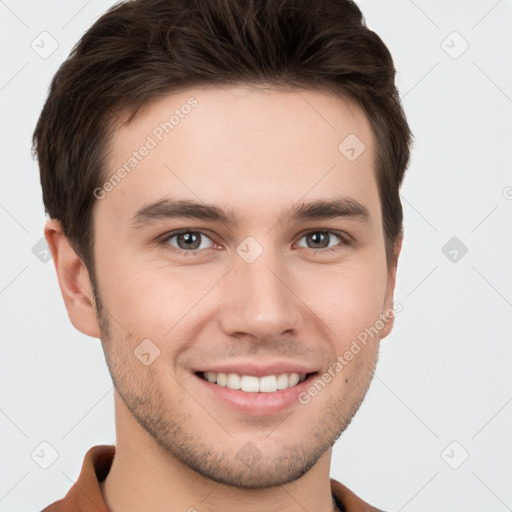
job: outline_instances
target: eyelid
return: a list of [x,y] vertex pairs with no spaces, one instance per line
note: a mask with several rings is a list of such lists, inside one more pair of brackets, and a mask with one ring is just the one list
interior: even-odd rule
[[297,239],[301,240],[300,239],[307,235],[311,233],[327,233],[332,234],[338,236],[346,245],[356,242],[354,238],[344,231],[334,229],[326,228],[315,228],[313,229],[308,229],[298,235]]
[[[356,242],[354,238],[346,233],[346,232],[333,229],[324,228],[320,229],[313,229],[308,230],[297,237],[298,241],[293,243],[294,248],[304,250],[312,251],[315,255],[326,256],[334,252],[355,246]],[[329,235],[333,235],[339,238],[340,242],[334,245],[323,248],[311,248],[302,246],[298,246],[299,241],[310,233],[328,233]]]
[[[211,240],[213,244],[217,244],[208,233],[208,232],[202,229],[188,228],[183,228],[168,232],[159,238],[159,243],[163,244],[173,252],[179,254],[194,254],[208,250],[209,249],[186,250],[177,248],[167,243],[171,238],[183,233],[197,233]],[[345,232],[333,229],[323,228],[312,228],[304,231],[297,236],[297,241],[312,233],[327,233],[332,234],[340,238],[342,246],[347,246],[354,243],[354,239]],[[317,249],[304,247],[300,248],[312,250],[318,253],[327,252],[334,249],[334,247]],[[295,247],[298,242],[294,242]]]
[[212,238],[206,231],[201,229],[187,228],[183,228],[168,232],[159,239],[159,243],[166,245],[171,248],[174,252],[191,254],[203,251],[207,249],[192,250],[188,251],[171,246],[167,242],[171,239],[180,234],[187,233],[197,233],[209,239],[214,244],[216,243]]

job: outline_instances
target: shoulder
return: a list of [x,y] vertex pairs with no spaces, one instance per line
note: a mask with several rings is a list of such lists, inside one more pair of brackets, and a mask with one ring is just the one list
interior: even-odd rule
[[331,490],[334,497],[341,506],[339,507],[342,512],[384,512],[380,509],[376,508],[359,498],[356,494],[341,483],[331,478]]
[[94,512],[109,512],[103,499],[99,483],[105,478],[108,473],[115,454],[115,445],[97,445],[89,449],[85,455],[79,477],[69,490],[65,497],[47,506],[40,512],[83,512],[90,511],[92,505]]

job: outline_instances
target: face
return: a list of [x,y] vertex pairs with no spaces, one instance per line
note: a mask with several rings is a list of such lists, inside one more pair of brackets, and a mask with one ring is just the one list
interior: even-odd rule
[[[326,453],[350,421],[365,397],[377,359],[380,339],[388,333],[393,321],[381,322],[391,309],[395,268],[387,269],[379,198],[374,168],[375,148],[370,126],[362,111],[332,95],[318,91],[290,92],[228,87],[182,91],[148,106],[127,126],[115,129],[108,164],[111,180],[99,191],[94,214],[96,278],[101,307],[98,313],[106,359],[123,407],[130,419],[124,429],[143,427],[167,454],[214,481],[246,488],[280,485],[300,477]],[[375,325],[380,332],[361,343],[361,333]]]

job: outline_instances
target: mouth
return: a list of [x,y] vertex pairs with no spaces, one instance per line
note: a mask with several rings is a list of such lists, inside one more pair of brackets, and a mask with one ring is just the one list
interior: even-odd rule
[[198,377],[208,382],[217,386],[248,393],[274,393],[296,387],[303,382],[318,374],[318,372],[304,373],[299,373],[295,372],[264,375],[265,376],[244,375],[236,373],[230,373],[207,371],[209,372],[195,372]]
[[303,407],[298,397],[309,388],[320,374],[320,368],[307,363],[280,360],[255,362],[239,360],[236,364],[230,362],[218,363],[209,367],[195,368],[192,372],[199,393],[203,394],[210,407],[215,408],[220,407],[219,411],[229,411],[245,416],[249,415],[255,417],[271,417],[275,415],[280,418],[283,413],[299,406],[301,411]]

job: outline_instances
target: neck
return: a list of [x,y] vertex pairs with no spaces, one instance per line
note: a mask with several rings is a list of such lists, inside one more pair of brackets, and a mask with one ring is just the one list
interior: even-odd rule
[[260,489],[244,489],[218,483],[201,475],[180,461],[154,440],[136,421],[116,395],[116,452],[108,477],[99,484],[105,501],[110,512],[178,512],[189,511],[212,512],[220,510],[224,512],[254,512],[264,510],[278,510],[282,512],[302,512],[306,510],[314,510],[320,512],[331,512],[335,510],[330,489],[330,467],[331,449],[327,450],[312,468],[297,480],[275,487]]

